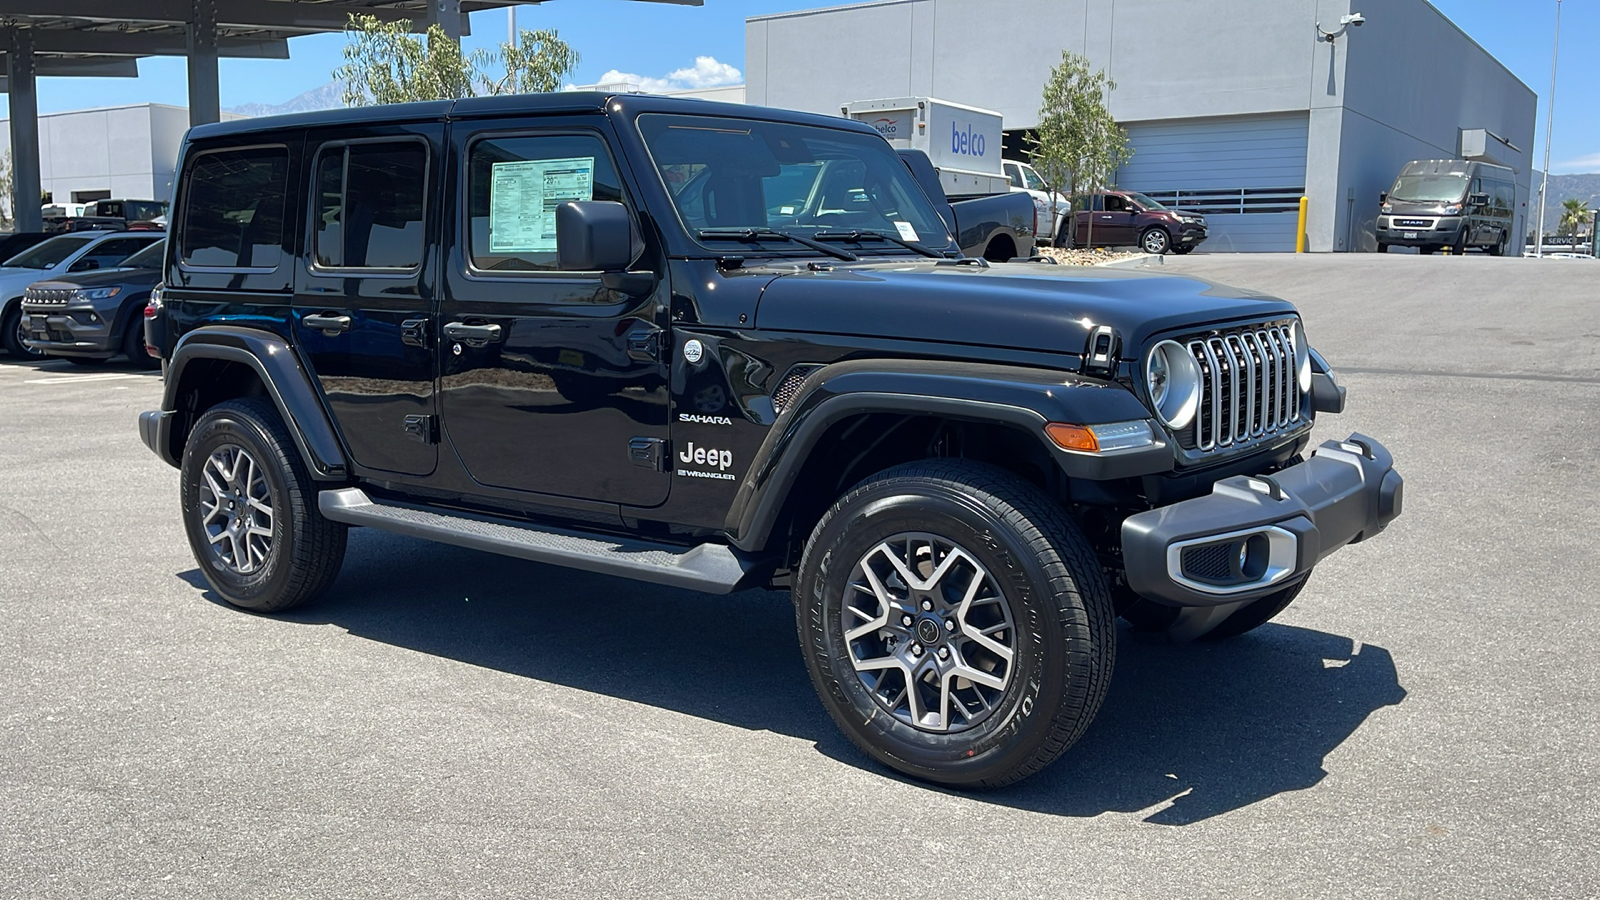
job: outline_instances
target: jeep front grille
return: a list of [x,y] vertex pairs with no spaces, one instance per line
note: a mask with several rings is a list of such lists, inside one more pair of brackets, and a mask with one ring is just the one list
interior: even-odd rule
[[1276,322],[1230,330],[1182,342],[1200,367],[1202,390],[1199,408],[1194,423],[1176,436],[1185,449],[1209,451],[1246,444],[1299,429],[1306,421],[1301,414],[1302,398],[1297,381],[1291,322]]
[[65,306],[72,298],[76,289],[44,289],[28,288],[25,292],[23,298],[24,302],[31,305],[48,306]]

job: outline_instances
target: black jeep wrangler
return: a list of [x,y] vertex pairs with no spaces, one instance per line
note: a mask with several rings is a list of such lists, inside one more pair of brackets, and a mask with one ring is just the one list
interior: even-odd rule
[[1381,531],[1401,510],[1401,481],[1385,448],[1361,435],[1308,448],[1314,414],[1341,411],[1345,398],[1287,302],[1185,278],[961,258],[940,214],[889,145],[868,126],[836,118],[649,96],[566,93],[415,104],[247,120],[192,129],[182,153],[163,288],[146,327],[167,368],[164,407],[140,417],[143,441],[180,471],[182,517],[201,570],[219,596],[244,609],[278,612],[314,598],[336,579],[350,526],[368,526],[563,566],[717,593],[765,586],[792,591],[803,653],[823,704],[867,754],[909,775],[958,786],[1004,785],[1038,771],[1079,738],[1104,698],[1114,659],[1117,615],[1180,640],[1232,636],[1264,623],[1290,603],[1323,556]]

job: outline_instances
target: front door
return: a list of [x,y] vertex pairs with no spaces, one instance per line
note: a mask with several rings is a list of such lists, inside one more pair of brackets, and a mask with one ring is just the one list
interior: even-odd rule
[[437,426],[434,394],[433,282],[440,215],[435,200],[443,151],[444,125],[388,126],[386,136],[353,138],[337,132],[314,132],[307,143],[308,183],[305,199],[305,242],[298,265],[294,306],[295,340],[318,379],[340,432],[357,466],[376,471],[418,475],[433,473],[437,458]]
[[656,506],[668,497],[669,477],[664,470],[669,410],[662,329],[666,324],[662,285],[635,296],[604,287],[600,273],[557,271],[554,208],[569,200],[611,200],[631,204],[599,119],[541,120],[530,127],[456,127],[451,140],[464,171],[452,210],[451,241],[441,319],[441,408],[446,438],[474,480],[488,486],[635,506]]

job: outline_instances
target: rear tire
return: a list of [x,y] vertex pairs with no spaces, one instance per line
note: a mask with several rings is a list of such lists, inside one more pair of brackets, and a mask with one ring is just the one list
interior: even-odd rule
[[258,612],[280,612],[312,600],[333,582],[341,566],[346,546],[347,526],[324,519],[316,507],[316,489],[273,403],[260,398],[241,398],[214,405],[201,416],[185,443],[181,469],[181,509],[186,533],[202,574],[215,592],[233,606]]
[[1078,527],[1046,496],[1011,473],[986,465],[954,461],[925,461],[892,468],[857,485],[832,507],[813,531],[799,568],[794,594],[802,651],[817,692],[833,720],[858,748],[876,760],[909,776],[958,787],[985,788],[1010,784],[1043,769],[1083,734],[1105,696],[1115,656],[1115,628],[1108,589],[1097,558]]
[[146,349],[144,338],[144,324],[140,310],[135,310],[125,326],[122,344],[122,350],[131,364],[137,368],[147,370],[160,367],[160,359],[149,354]]

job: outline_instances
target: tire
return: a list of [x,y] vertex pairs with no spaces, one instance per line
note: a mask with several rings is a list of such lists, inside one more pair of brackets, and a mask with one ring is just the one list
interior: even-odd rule
[[1306,578],[1295,584],[1252,602],[1238,610],[1210,631],[1198,637],[1198,641],[1219,641],[1239,636],[1263,625],[1285,610],[1299,594],[1309,578],[1309,573]]
[[1485,250],[1490,256],[1501,257],[1505,255],[1508,243],[1508,237],[1503,233],[1496,242]]
[[[322,518],[316,507],[316,489],[274,405],[261,397],[225,401],[205,411],[186,440],[181,467],[181,507],[185,530],[200,569],[212,589],[231,605],[258,612],[280,612],[314,599],[333,582],[342,564],[348,527]],[[230,514],[224,504],[232,497],[242,515]],[[212,526],[222,533],[215,541],[210,535]],[[213,485],[222,490],[220,500]]]
[[1376,252],[1382,254],[1387,253],[1390,245],[1389,244],[1381,242],[1377,244],[1377,248]]
[[1165,255],[1171,248],[1171,238],[1166,230],[1158,226],[1152,226],[1144,231],[1140,237],[1139,246],[1144,252],[1156,255]]
[[144,333],[144,324],[141,310],[135,310],[125,323],[121,350],[126,356],[130,364],[139,369],[147,370],[158,368],[160,364],[160,359],[149,354],[145,348]]
[[[1018,477],[992,466],[955,461],[924,461],[889,469],[851,488],[824,516],[807,543],[795,587],[797,623],[804,657],[817,693],[836,724],[868,757],[912,777],[957,787],[988,788],[1013,783],[1043,769],[1081,736],[1103,701],[1114,663],[1116,634],[1108,589],[1099,562],[1083,535],[1054,502]],[[923,593],[897,569],[890,556],[926,580]],[[955,675],[960,668],[993,680],[982,683]],[[946,673],[934,684],[914,678],[932,670]],[[1010,650],[1010,660],[989,649],[989,643]],[[885,663],[857,673],[856,662]],[[880,615],[883,627],[861,631]],[[970,588],[979,603],[962,603]],[[988,645],[976,640],[986,630]]]
[[1457,256],[1464,255],[1468,246],[1467,231],[1464,226],[1451,246],[1451,254]]
[[48,357],[44,352],[30,349],[23,342],[23,320],[19,302],[11,306],[0,321],[0,343],[15,359],[34,361],[42,361]]

